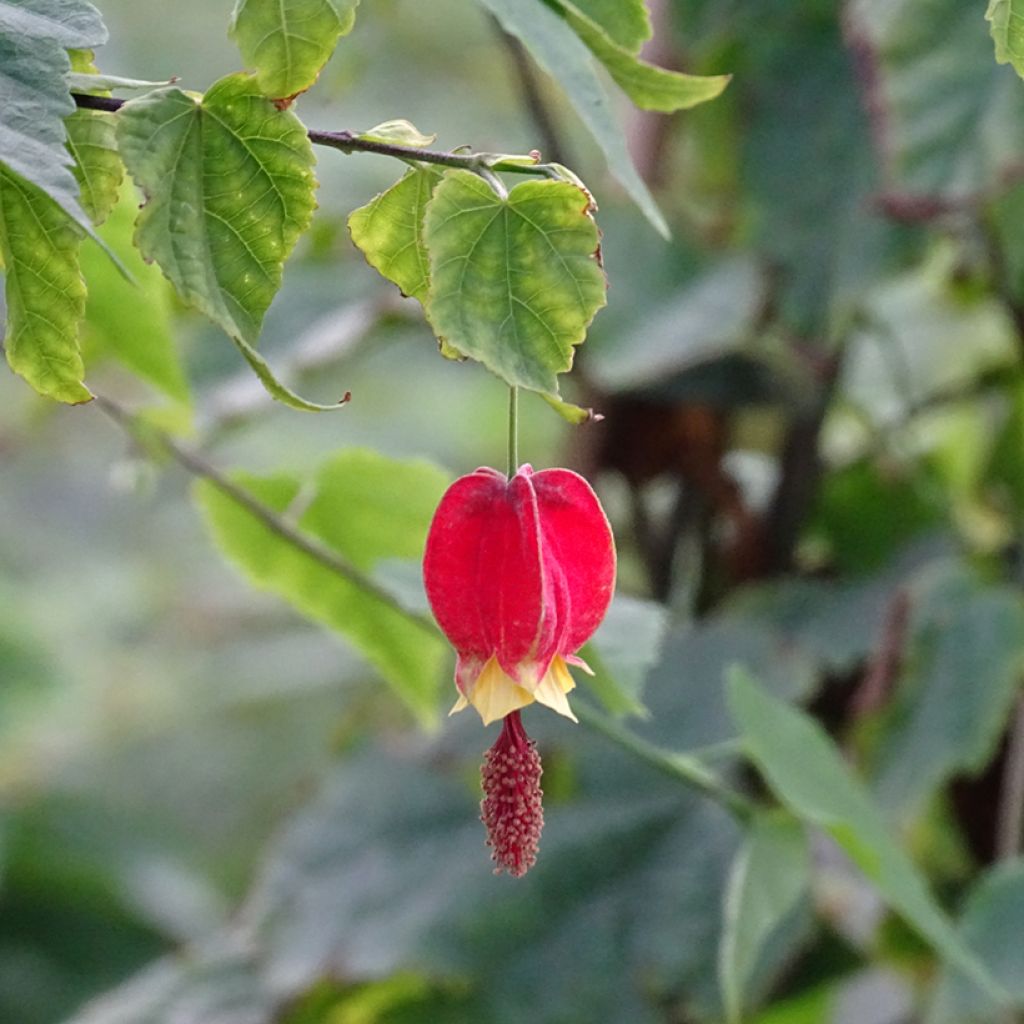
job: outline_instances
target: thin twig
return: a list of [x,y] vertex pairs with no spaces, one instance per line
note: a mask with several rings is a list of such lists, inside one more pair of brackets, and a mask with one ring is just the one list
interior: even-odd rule
[[198,454],[182,446],[166,433],[148,423],[142,424],[124,407],[111,399],[97,395],[94,402],[113,420],[141,443],[151,439],[168,455],[191,474],[207,481],[223,495],[248,512],[271,532],[320,564],[433,636],[440,636],[440,631],[430,617],[410,610],[402,605],[392,594],[342,556],[311,535],[293,525],[272,508],[266,505],[222,473]]
[[1002,860],[1019,856],[1024,848],[1024,694],[1018,700],[1010,730],[1008,748],[1000,793],[995,844],[997,857]]
[[[363,137],[360,133],[347,130],[333,131],[306,129],[311,143],[335,149],[346,154],[365,152],[389,156],[403,160],[466,169],[478,174],[489,172],[503,172],[561,179],[563,174],[549,163],[531,163],[521,158],[502,158],[483,153],[438,151],[377,141]],[[126,101],[116,98],[73,93],[72,97],[79,108],[109,112],[117,112]]]

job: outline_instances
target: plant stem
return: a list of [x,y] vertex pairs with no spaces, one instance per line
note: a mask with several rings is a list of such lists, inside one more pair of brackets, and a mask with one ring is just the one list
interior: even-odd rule
[[507,473],[509,480],[515,475],[519,467],[518,438],[518,387],[512,386],[509,391]]
[[[307,135],[312,143],[335,149],[343,153],[365,152],[394,157],[403,160],[466,169],[478,174],[489,172],[503,172],[561,179],[561,174],[548,163],[531,163],[522,158],[491,158],[486,153],[438,151],[377,141],[360,137],[359,133],[348,130],[330,131],[307,128]],[[79,108],[113,113],[119,110],[126,101],[116,98],[73,93],[72,97]]]
[[713,799],[727,809],[740,821],[748,820],[756,809],[755,804],[742,794],[727,786],[697,758],[686,754],[667,751],[643,739],[583,701],[576,701],[573,708],[580,722],[658,770]]
[[207,481],[224,496],[248,512],[271,532],[311,558],[325,568],[341,577],[433,636],[440,636],[440,631],[430,617],[412,611],[402,605],[390,592],[360,570],[342,555],[327,546],[316,537],[295,526],[276,511],[259,500],[196,453],[178,444],[170,435],[148,423],[140,423],[134,415],[118,403],[108,398],[97,395],[94,401],[106,414],[144,447],[153,442],[165,453],[192,475]]

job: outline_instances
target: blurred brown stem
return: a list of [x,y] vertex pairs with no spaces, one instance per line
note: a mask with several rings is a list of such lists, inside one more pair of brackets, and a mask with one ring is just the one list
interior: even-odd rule
[[996,831],[996,855],[998,859],[1009,859],[1019,856],[1024,848],[1024,694],[1018,700],[1015,713],[1010,728],[1009,739],[1000,795]]

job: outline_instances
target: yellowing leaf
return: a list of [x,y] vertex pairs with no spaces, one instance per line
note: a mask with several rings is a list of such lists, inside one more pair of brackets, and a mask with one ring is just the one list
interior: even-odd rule
[[86,292],[79,269],[78,256],[82,234],[62,208],[44,192],[0,165],[0,261],[5,268],[7,321],[4,344],[9,365],[41,394],[71,404],[89,401],[93,397],[83,382],[84,368],[79,349],[78,331],[84,310]]
[[442,174],[433,167],[417,167],[407,172],[397,183],[351,214],[348,222],[353,241],[363,253],[368,263],[400,288],[403,293],[425,303],[430,280],[429,259],[423,239],[424,211]]
[[594,314],[605,304],[605,278],[597,260],[600,236],[589,212],[589,197],[573,184],[545,179],[518,183],[505,198],[499,197],[487,182],[471,172],[458,170],[447,172],[426,209],[424,237],[430,258],[431,282],[427,315],[438,337],[463,354],[477,360],[510,384],[558,396],[557,375],[571,368],[574,346],[582,342]]
[[[68,151],[74,160],[72,171],[79,184],[81,205],[94,223],[98,226],[106,219],[116,202],[123,175],[123,167],[117,148],[113,114],[79,108],[65,119]],[[81,78],[96,79],[91,51],[72,51],[70,55],[72,68]],[[103,88],[98,80],[90,83],[92,90],[99,90]]]
[[427,135],[419,131],[412,123],[405,119],[393,119],[377,125],[358,135],[358,139],[420,148],[428,146],[436,140],[436,134]]
[[1020,75],[1024,76],[1024,4],[1019,0],[991,0],[985,15],[990,24],[990,30],[995,46],[996,61],[1001,64],[1010,63]]

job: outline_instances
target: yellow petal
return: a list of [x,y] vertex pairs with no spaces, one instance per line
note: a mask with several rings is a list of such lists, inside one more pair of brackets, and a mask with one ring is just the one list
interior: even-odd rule
[[469,706],[469,703],[464,696],[460,694],[454,705],[453,705],[448,714],[449,717],[463,710]]
[[496,659],[492,657],[485,666],[468,697],[469,702],[476,708],[485,726],[502,718],[508,714],[533,702],[535,696],[511,679],[501,668]]
[[573,721],[578,722],[569,705],[566,695],[575,687],[575,683],[562,657],[556,656],[553,660],[549,669],[537,686],[533,695],[537,701]]

